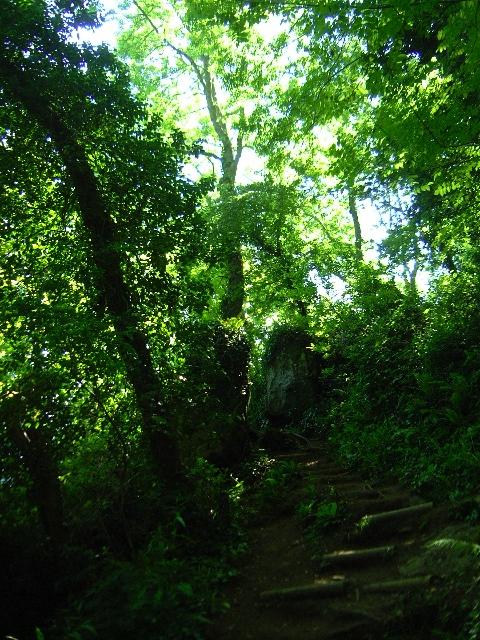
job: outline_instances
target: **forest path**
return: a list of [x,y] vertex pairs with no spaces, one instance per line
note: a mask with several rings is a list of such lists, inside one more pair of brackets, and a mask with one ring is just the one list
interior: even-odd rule
[[[435,589],[435,578],[427,575],[405,576],[402,569],[428,539],[443,519],[442,511],[396,485],[372,484],[333,462],[326,446],[316,441],[308,450],[291,452],[273,457],[297,461],[300,477],[284,502],[259,523],[253,524],[250,530],[250,550],[239,570],[239,574],[226,588],[226,597],[231,606],[225,613],[213,621],[208,636],[212,640],[320,640],[334,639],[355,640],[384,637],[383,631],[405,618],[405,597]],[[295,510],[311,489],[313,484],[318,495],[342,505],[343,517],[338,524],[319,533],[314,548],[324,553],[313,557],[313,545],[304,538],[305,530]],[[408,634],[409,639],[417,637],[414,631]]]

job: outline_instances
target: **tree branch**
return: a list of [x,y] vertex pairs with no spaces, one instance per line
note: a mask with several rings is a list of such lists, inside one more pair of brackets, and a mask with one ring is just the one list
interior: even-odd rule
[[204,156],[208,158],[213,158],[219,161],[222,161],[222,158],[218,155],[212,152],[207,151],[203,150],[201,150],[196,153],[199,155],[200,155]]
[[188,53],[176,46],[163,36],[159,29],[145,10],[141,6],[137,0],[132,0],[133,5],[134,5],[149,24],[157,35],[161,38],[165,45],[172,49],[176,54],[188,62],[192,67],[200,82],[203,88],[205,88],[205,80],[203,77],[200,67],[192,57]]
[[235,166],[238,167],[238,164],[244,148],[243,139],[243,132],[239,131],[237,138],[236,148],[235,161]]
[[231,184],[235,182],[237,168],[243,149],[243,136],[239,132],[235,153],[228,131],[225,118],[218,102],[214,79],[210,71],[210,61],[208,55],[201,55],[201,66],[185,51],[166,39],[150,17],[137,0],[132,0],[133,4],[165,44],[167,46],[191,66],[202,88],[211,122],[215,132],[222,146],[222,158],[216,157],[222,162],[222,180]]

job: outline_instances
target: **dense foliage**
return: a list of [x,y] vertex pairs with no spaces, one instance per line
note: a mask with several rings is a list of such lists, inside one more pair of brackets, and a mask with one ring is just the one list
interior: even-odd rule
[[[1,185],[0,340],[0,553],[2,591],[10,593],[0,615],[0,633],[22,638],[201,638],[209,617],[225,606],[218,587],[232,573],[231,561],[245,548],[241,527],[248,509],[263,510],[285,490],[296,471],[251,453],[265,429],[265,394],[269,354],[291,334],[307,335],[319,356],[318,399],[294,430],[329,438],[344,460],[373,474],[388,473],[440,500],[459,500],[478,494],[480,423],[480,158],[478,5],[474,0],[284,2],[276,0],[131,0],[119,9],[117,49],[89,44],[88,35],[102,24],[102,7],[94,0],[4,0],[0,17],[0,181]],[[317,512],[320,527],[338,516],[312,499],[304,516]],[[380,243],[369,237],[369,215],[382,219],[384,235]],[[258,496],[246,509],[244,496],[255,485]]]

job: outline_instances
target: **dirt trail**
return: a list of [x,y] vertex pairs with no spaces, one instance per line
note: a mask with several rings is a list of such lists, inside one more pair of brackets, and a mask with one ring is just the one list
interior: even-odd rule
[[386,485],[373,486],[357,475],[339,467],[329,456],[327,446],[313,442],[309,450],[284,454],[277,458],[296,460],[301,471],[301,478],[293,491],[299,502],[307,486],[314,484],[320,495],[335,491],[336,498],[346,505],[346,517],[343,523],[323,534],[319,542],[324,554],[321,558],[312,559],[312,546],[304,539],[304,531],[295,510],[281,505],[266,523],[254,525],[250,531],[250,551],[240,568],[239,574],[227,587],[226,596],[232,607],[213,622],[209,634],[210,640],[318,640],[383,638],[384,629],[404,617],[404,598],[416,592],[421,594],[435,587],[435,579],[430,576],[405,577],[399,570],[427,539],[433,522],[438,521],[439,510],[398,486]]

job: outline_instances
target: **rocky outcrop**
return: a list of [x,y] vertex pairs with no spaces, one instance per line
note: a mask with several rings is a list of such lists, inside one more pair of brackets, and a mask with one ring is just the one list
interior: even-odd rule
[[270,340],[265,361],[266,389],[266,405],[265,409],[266,417],[274,424],[280,426],[299,419],[306,410],[315,406],[318,400],[319,390],[318,380],[321,366],[321,356],[311,349],[312,338],[304,331],[287,328],[281,330],[277,330]]

